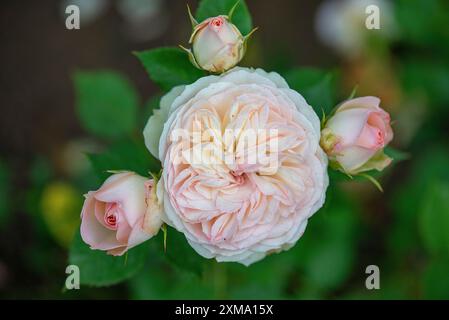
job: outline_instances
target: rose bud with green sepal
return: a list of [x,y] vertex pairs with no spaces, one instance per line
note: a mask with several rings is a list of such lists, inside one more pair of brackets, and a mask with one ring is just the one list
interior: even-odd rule
[[366,96],[348,100],[339,105],[334,114],[327,120],[321,133],[321,146],[328,156],[330,161],[330,165],[349,175],[354,175],[375,169],[380,171],[390,164],[392,159],[384,154],[384,148],[393,139],[393,132],[390,123],[390,116],[386,111],[379,107],[380,99],[376,97]]
[[248,35],[243,36],[237,27],[231,22],[232,16],[235,6],[234,6],[228,15],[221,15],[209,18],[200,23],[194,19],[189,9],[189,14],[193,29],[189,42],[193,47],[189,49],[179,46],[189,54],[189,58],[193,65],[200,69],[213,73],[221,73],[226,71],[237,65],[241,61],[245,54],[247,41],[252,34],[257,28],[253,29]]

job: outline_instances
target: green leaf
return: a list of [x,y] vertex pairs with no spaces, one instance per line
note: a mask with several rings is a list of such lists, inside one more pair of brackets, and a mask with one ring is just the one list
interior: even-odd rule
[[335,104],[336,78],[332,72],[327,72],[313,68],[296,68],[286,73],[285,77],[291,88],[299,92],[313,108],[318,115],[322,114],[324,109],[324,114],[329,114]]
[[157,173],[160,171],[161,167],[159,160],[155,159],[147,149],[141,140],[136,141],[132,140],[125,140],[119,142],[111,147],[110,149],[103,153],[97,154],[89,154],[87,155],[97,176],[102,180],[106,178],[110,175],[110,171],[122,171],[124,170],[133,171],[143,176],[148,176],[149,172]]
[[440,181],[435,181],[430,188],[427,189],[426,195],[423,201],[422,210],[419,216],[420,229],[424,244],[428,251],[432,254],[447,257],[449,258],[449,205],[448,201],[449,197],[449,183]]
[[[205,259],[198,254],[188,243],[184,235],[173,228],[167,228],[166,237],[166,248],[165,255],[169,262],[182,270],[186,270],[195,274],[200,275],[202,272]],[[158,236],[158,243],[162,254],[164,251],[164,240],[160,237],[164,236],[162,232]]]
[[[201,22],[210,17],[221,15],[228,15],[233,6],[237,3],[237,0],[202,0],[199,4],[196,13],[196,19]],[[236,25],[243,35],[247,35],[252,29],[252,19],[250,13],[246,4],[244,0],[240,0],[236,7],[234,12],[232,16],[232,22]]]
[[148,248],[146,244],[142,244],[129,250],[127,254],[119,257],[108,255],[104,251],[92,250],[82,240],[79,232],[77,232],[71,247],[69,255],[69,263],[78,266],[80,270],[80,283],[93,286],[106,286],[116,284],[132,276],[141,269],[145,262],[148,252]]
[[137,93],[128,80],[118,73],[110,71],[101,71],[97,72],[76,72],[74,76],[74,80],[76,95],[76,106],[78,115],[84,128],[90,132],[101,137],[113,138],[125,135],[133,131],[137,123],[137,114],[139,102]]
[[192,83],[204,75],[204,72],[194,67],[189,60],[187,54],[178,48],[166,47],[139,52],[135,52],[135,54],[141,62],[152,80],[160,86],[163,90],[167,91],[176,86],[186,84]]

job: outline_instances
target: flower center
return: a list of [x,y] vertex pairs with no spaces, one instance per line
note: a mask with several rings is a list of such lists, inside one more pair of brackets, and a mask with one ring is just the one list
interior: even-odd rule
[[234,183],[238,185],[240,185],[244,183],[246,179],[246,174],[243,172],[237,172],[233,170],[231,170],[230,173],[231,175],[234,179]]
[[106,209],[104,219],[106,225],[112,228],[116,228],[118,220],[117,217],[117,204],[115,203],[108,203],[106,207]]
[[216,28],[220,28],[223,24],[224,22],[222,18],[220,17],[216,17],[218,18],[213,18],[210,23],[211,25],[212,26]]
[[106,218],[107,219],[107,223],[112,226],[115,226],[116,224],[116,217],[115,215],[111,215]]
[[377,135],[377,141],[378,145],[382,146],[383,148],[384,144],[384,135],[382,131],[380,130],[378,130]]

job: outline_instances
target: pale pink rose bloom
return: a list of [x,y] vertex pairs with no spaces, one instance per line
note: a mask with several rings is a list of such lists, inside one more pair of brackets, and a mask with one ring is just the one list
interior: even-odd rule
[[327,122],[322,134],[322,144],[325,150],[331,158],[339,164],[346,173],[355,174],[367,170],[376,169],[381,170],[391,162],[391,159],[384,155],[382,151],[387,144],[393,139],[393,132],[390,123],[390,115],[379,106],[380,98],[368,96],[353,99],[343,102],[337,109],[335,113]]
[[119,256],[131,248],[149,239],[156,234],[162,225],[161,214],[154,188],[154,181],[140,176],[132,172],[123,172],[111,175],[99,189],[88,193],[81,214],[81,237],[92,249],[103,250],[112,255]]
[[[288,249],[294,245],[304,232],[308,218],[322,206],[328,184],[327,159],[319,145],[320,133],[320,123],[318,117],[300,94],[290,89],[284,79],[276,73],[268,73],[260,69],[235,68],[220,76],[210,76],[202,78],[190,85],[175,88],[162,99],[161,108],[149,120],[144,132],[145,142],[151,153],[161,160],[164,168],[159,190],[164,193],[164,222],[184,233],[191,246],[201,255],[207,258],[214,258],[218,261],[233,261],[248,265],[263,258],[268,254]],[[274,129],[276,134],[268,137],[277,142],[277,150],[271,150],[269,155],[273,161],[268,163],[250,163],[244,159],[244,155],[252,155],[268,141],[259,136],[256,145],[246,145],[239,139],[226,139],[224,132],[228,129]],[[189,140],[192,145],[199,144],[224,152],[227,158],[235,161],[198,162],[198,153],[189,158],[183,151],[183,141],[172,141],[171,136],[176,130],[183,129],[194,136],[194,132],[205,128],[213,134],[208,139],[199,141]],[[201,160],[211,160],[207,152]],[[182,161],[176,159],[180,154]]]
[[237,64],[244,57],[244,38],[236,26],[231,23],[225,16],[218,16],[207,19],[196,26],[192,34],[190,41],[193,46],[193,54],[196,64],[202,69],[212,72],[222,72],[231,68]]

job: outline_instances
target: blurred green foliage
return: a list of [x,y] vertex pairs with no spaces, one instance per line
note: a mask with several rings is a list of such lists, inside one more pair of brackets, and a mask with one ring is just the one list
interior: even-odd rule
[[97,72],[77,72],[74,77],[75,86],[77,93],[77,109],[81,122],[85,128],[93,134],[105,137],[114,137],[121,136],[132,131],[135,128],[137,120],[138,100],[136,91],[126,78],[115,72],[107,71]]
[[[25,241],[20,258],[21,271],[31,274],[38,283],[28,290],[29,282],[13,288],[8,297],[173,299],[222,298],[249,299],[309,299],[313,298],[340,299],[449,299],[449,147],[449,128],[447,122],[449,112],[449,3],[443,0],[397,0],[393,4],[399,34],[389,45],[388,53],[394,62],[392,73],[398,78],[403,101],[393,113],[407,112],[411,100],[426,112],[410,121],[420,124],[413,130],[410,140],[397,147],[405,151],[408,160],[389,168],[380,178],[385,191],[381,194],[367,182],[349,181],[340,174],[330,172],[331,184],[328,190],[326,205],[310,219],[305,234],[290,251],[272,255],[248,268],[234,263],[219,263],[204,259],[195,253],[181,234],[168,228],[166,253],[162,234],[131,250],[127,256],[116,258],[89,249],[79,238],[78,225],[57,230],[58,218],[65,217],[71,226],[79,217],[79,207],[83,191],[96,189],[109,174],[108,170],[133,170],[143,175],[160,170],[160,163],[144,148],[141,132],[148,117],[158,105],[162,92],[150,99],[142,106],[136,90],[124,76],[114,72],[78,72],[74,78],[77,111],[82,125],[104,147],[96,152],[87,152],[91,167],[75,179],[57,176],[49,160],[42,156],[37,157],[26,174],[29,181],[26,191],[14,193],[14,165],[0,160],[0,225],[8,241]],[[327,114],[336,103],[348,97],[350,93],[341,91],[341,76],[346,70],[328,72],[317,68],[286,68],[283,74],[291,87],[299,91],[321,117],[323,109]],[[175,85],[190,83],[203,76],[203,72],[194,68],[183,52],[175,48],[162,48],[136,53],[152,80],[165,92]],[[68,261],[81,266],[82,290],[62,292],[67,262],[67,250],[63,247],[74,232],[75,236]],[[196,16],[200,21],[210,14],[226,13],[234,1],[203,1]],[[366,290],[365,285],[365,267],[371,264],[379,265],[381,290]],[[245,2],[241,1],[234,19],[244,34],[251,29],[252,23]],[[32,242],[17,238],[14,231],[22,225],[27,220],[32,227]],[[0,261],[18,255],[3,246],[1,251],[7,253]],[[404,155],[392,151],[393,158],[400,160]],[[54,181],[66,191],[55,192]],[[61,215],[53,209],[59,206],[63,207]],[[78,191],[78,199],[73,199],[73,190]]]
[[285,75],[286,80],[291,88],[301,93],[309,104],[313,107],[315,112],[321,117],[324,114],[328,115],[334,107],[336,103],[336,93],[337,73],[325,71],[314,68],[296,68],[288,71]]

